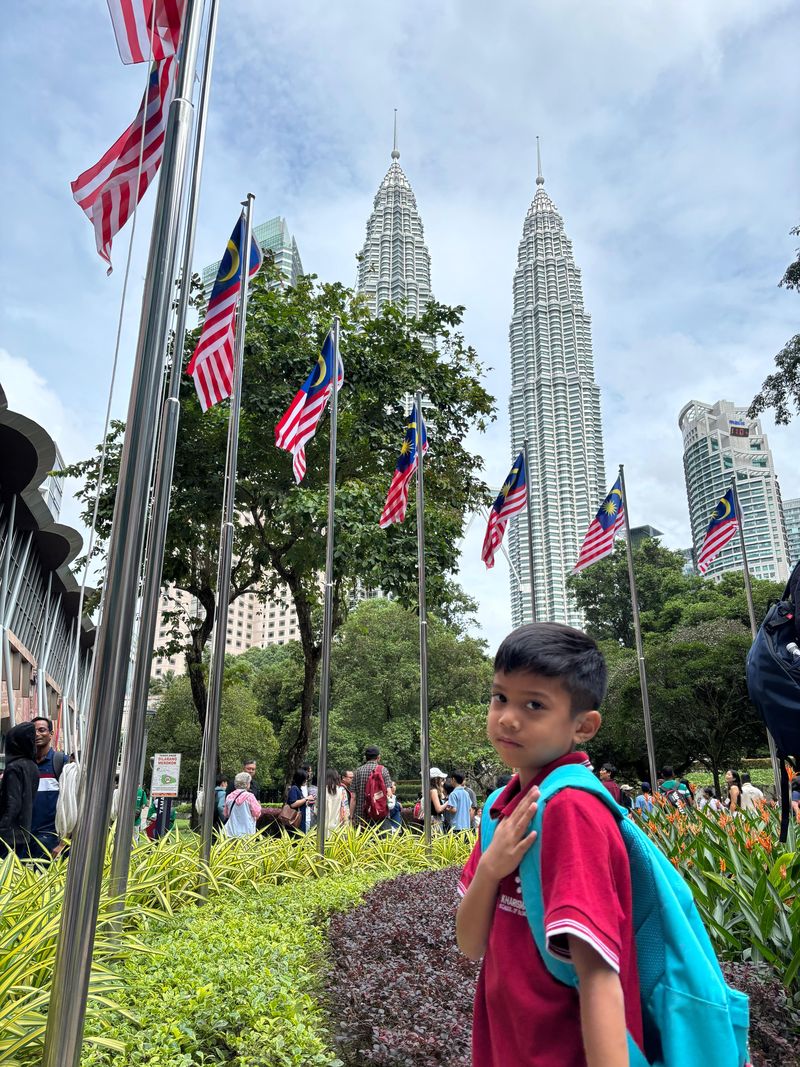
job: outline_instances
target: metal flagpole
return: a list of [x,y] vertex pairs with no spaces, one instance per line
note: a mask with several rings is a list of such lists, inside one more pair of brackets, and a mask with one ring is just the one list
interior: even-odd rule
[[149,476],[176,263],[178,229],[192,126],[192,95],[203,13],[203,0],[186,0],[176,94],[170,106],[144,289],[139,335],[106,569],[105,606],[96,643],[85,766],[79,792],[79,820],[70,853],[47,1023],[42,1067],[77,1067],[80,1058],[87,998],[126,681],[149,494]]
[[526,438],[523,442],[523,451],[525,467],[528,535],[528,548],[531,604],[532,622],[536,622],[536,602],[534,580],[533,531],[532,526],[531,487],[528,442]]
[[647,681],[640,622],[637,589],[635,579],[630,529],[628,498],[625,485],[624,466],[620,465],[619,470],[622,492],[628,569],[632,609],[640,683],[649,769],[653,790],[657,789],[658,780],[648,693]]
[[325,573],[321,676],[319,707],[319,728],[317,782],[317,836],[319,853],[324,857],[326,813],[328,800],[326,783],[330,684],[330,665],[332,637],[335,495],[337,433],[338,413],[338,382],[340,321],[337,315],[333,323],[334,358],[332,377],[328,502],[326,541],[326,569]]
[[[252,203],[255,195],[248,192],[246,201],[242,202],[245,208],[244,240],[239,255],[242,278],[238,304],[234,353],[234,377],[231,396],[228,433],[223,508],[219,547],[214,629],[203,744],[204,765],[202,803],[201,856],[206,868],[210,864],[215,800],[214,792],[218,758],[220,712],[227,629],[233,544],[239,431],[252,233]],[[203,872],[200,887],[203,897],[208,895],[208,877]]]
[[422,393],[417,389],[415,397],[417,477],[417,522],[420,656],[420,738],[422,789],[422,804],[424,816],[424,833],[426,846],[430,849],[432,824],[431,819],[430,748],[429,723],[428,688],[426,586],[425,577],[424,482],[423,459],[424,455],[422,429],[423,424]]
[[[735,474],[730,481],[738,523],[739,539],[742,558],[744,580],[752,637],[755,641],[758,631],[754,607],[751,580],[746,550],[743,526],[743,516],[739,499]],[[776,796],[781,797],[781,769],[776,747],[771,733],[767,730],[768,745],[775,783]]]
[[170,497],[180,412],[180,391],[187,309],[191,287],[191,273],[197,213],[202,175],[207,114],[219,5],[217,0],[210,0],[208,29],[191,166],[191,177],[173,354],[167,396],[163,407],[150,524],[148,532],[140,625],[133,679],[127,735],[124,745],[114,846],[110,875],[110,894],[114,910],[122,910],[127,889],[131,849],[134,837],[134,817],[137,793],[141,782],[147,724],[147,699],[160,600],[162,571],[169,517]]

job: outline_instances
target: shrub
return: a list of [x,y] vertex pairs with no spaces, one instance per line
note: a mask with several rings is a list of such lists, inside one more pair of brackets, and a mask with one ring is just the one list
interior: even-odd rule
[[115,1049],[96,1047],[84,1053],[81,1067],[184,1067],[228,1062],[236,1067],[333,1067],[342,1063],[330,1047],[323,1014],[313,995],[319,991],[319,964],[324,948],[324,928],[320,920],[332,910],[353,905],[378,875],[374,873],[337,876],[230,894],[210,908],[188,909],[158,925],[143,938],[149,956],[130,956],[116,969],[125,986],[121,1006],[131,1017],[119,1016],[110,1027],[95,1019],[92,1023],[93,1037],[114,1040]]
[[764,965],[723,962],[722,967],[727,982],[750,997],[750,1047],[753,1067],[771,1067],[778,1064],[789,1067],[800,1062],[797,1050],[800,1039],[800,1013],[792,1007],[785,990],[770,969]]
[[350,969],[345,985],[333,968],[326,978],[330,1019],[336,1045],[347,1064],[373,1064],[382,1067],[457,1067],[470,1062],[472,1003],[478,966],[461,954],[455,944],[454,929],[459,868],[402,876],[372,888],[359,908],[332,917],[328,932],[330,959],[358,960],[358,967]]
[[[0,1064],[27,1067],[40,1063],[50,985],[58,935],[66,867],[64,860],[53,861],[43,872],[35,865],[21,863],[11,854],[0,863]],[[463,862],[470,843],[443,838],[436,840],[429,855],[421,838],[410,835],[383,836],[351,832],[334,835],[323,858],[316,853],[316,837],[272,839],[261,835],[240,839],[219,838],[214,843],[208,875],[210,898],[232,898],[252,891],[254,886],[293,885],[356,870],[366,886],[379,876]],[[182,838],[175,831],[154,844],[143,838],[133,849],[126,909],[115,917],[107,893],[109,853],[100,904],[87,1011],[91,1040],[100,1040],[100,1030],[92,1024],[93,1017],[114,1018],[119,1009],[117,998],[122,994],[125,972],[110,965],[142,950],[138,935],[202,900],[199,891],[204,872],[196,837]],[[113,936],[109,926],[112,916],[120,919],[123,932]]]

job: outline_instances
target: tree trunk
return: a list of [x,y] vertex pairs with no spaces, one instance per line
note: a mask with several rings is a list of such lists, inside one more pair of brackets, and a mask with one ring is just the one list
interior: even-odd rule
[[301,708],[301,717],[297,735],[288,751],[284,768],[286,785],[288,785],[293,774],[307,755],[314,701],[314,693],[316,682],[317,672],[321,658],[321,651],[315,646],[310,652],[306,651],[304,661],[304,678]]
[[[190,631],[190,642],[186,649],[186,667],[201,734],[204,734],[207,704],[207,687],[203,664],[203,652],[212,632],[214,619],[214,594],[209,590],[210,598],[210,608],[207,602],[208,597],[204,595],[197,596],[206,611],[206,615],[199,627]],[[220,773],[219,760],[215,773]]]

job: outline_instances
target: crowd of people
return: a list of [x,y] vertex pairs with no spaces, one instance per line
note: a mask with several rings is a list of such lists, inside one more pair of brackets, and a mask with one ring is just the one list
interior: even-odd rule
[[0,858],[12,851],[23,858],[31,858],[45,862],[60,852],[64,846],[56,827],[56,816],[63,770],[69,761],[66,755],[53,747],[53,721],[47,717],[39,716],[12,727],[5,736],[5,768],[0,785]]

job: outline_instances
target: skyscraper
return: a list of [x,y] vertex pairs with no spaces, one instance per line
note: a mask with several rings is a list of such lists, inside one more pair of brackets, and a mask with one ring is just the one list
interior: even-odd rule
[[424,240],[423,227],[412,188],[399,163],[395,122],[394,146],[391,155],[392,162],[374,198],[373,210],[367,221],[365,242],[359,255],[357,283],[357,291],[365,294],[372,313],[378,316],[384,303],[405,303],[408,315],[415,316],[421,313],[431,298],[431,272],[430,255]]
[[[264,252],[270,255],[289,285],[295,285],[303,270],[302,264],[296,242],[289,232],[286,220],[282,217],[276,217],[253,227],[253,235]],[[220,260],[204,268],[202,274],[203,287],[206,300],[210,296],[219,266]]]
[[[527,439],[532,507],[534,585],[537,619],[580,624],[580,615],[567,594],[566,579],[576,561],[584,535],[606,492],[599,389],[594,378],[590,317],[584,307],[580,273],[573,256],[572,246],[557,208],[545,190],[537,144],[538,170],[535,194],[524,223],[513,284],[513,313],[509,332],[512,372],[512,387],[510,403],[511,455],[517,454]],[[511,574],[512,621],[515,626],[532,619],[527,526],[524,517],[509,524],[509,549],[513,567],[520,579]]]
[[[683,436],[685,476],[695,558],[701,547],[713,510],[735,476],[742,514],[749,569],[755,577],[784,582],[788,575],[788,547],[779,487],[768,442],[759,420],[747,418],[747,409],[723,400],[711,405],[692,400],[681,410],[678,422]],[[742,560],[739,538],[735,537],[710,563],[706,576],[714,577],[730,570],[742,570]]]
[[788,541],[789,563],[790,568],[800,562],[800,497],[784,501],[783,510]]

